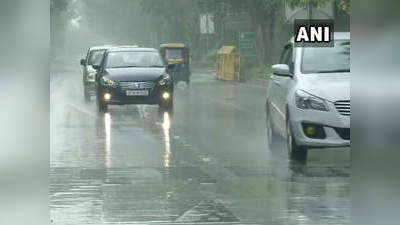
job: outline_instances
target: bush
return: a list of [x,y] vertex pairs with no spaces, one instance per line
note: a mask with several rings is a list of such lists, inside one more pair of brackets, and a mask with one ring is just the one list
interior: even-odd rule
[[216,68],[217,58],[217,50],[212,50],[210,51],[198,61],[197,62],[193,62],[193,64],[196,68],[197,65],[197,67]]
[[269,65],[259,65],[256,60],[242,59],[241,62],[241,73],[245,74],[244,75],[246,80],[249,80],[257,78],[260,79],[268,79],[269,75],[270,67]]

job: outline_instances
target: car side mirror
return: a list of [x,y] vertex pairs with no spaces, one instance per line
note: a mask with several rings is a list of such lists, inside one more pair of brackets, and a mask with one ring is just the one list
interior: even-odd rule
[[86,64],[86,60],[85,59],[81,59],[80,61],[80,65],[85,66]]
[[272,73],[278,76],[284,76],[293,77],[293,76],[290,71],[289,66],[285,64],[275,64],[277,65],[273,65],[271,68]]
[[92,65],[93,68],[98,71],[101,69],[101,65]]

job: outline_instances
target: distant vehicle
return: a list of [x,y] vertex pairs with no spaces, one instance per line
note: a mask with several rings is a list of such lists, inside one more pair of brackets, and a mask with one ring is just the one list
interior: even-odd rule
[[308,149],[313,148],[340,147],[350,146],[350,116],[351,112],[350,101],[350,33],[338,33],[334,34],[334,48],[328,48],[309,48],[293,47],[293,39],[285,46],[278,65],[272,65],[272,72],[268,84],[266,107],[268,142],[271,148],[278,134],[286,137],[286,144],[290,157],[297,160],[306,160]]
[[100,64],[103,58],[103,56],[105,52],[108,48],[112,47],[112,45],[106,45],[104,46],[98,46],[89,48],[87,51],[86,57],[80,61],[81,67],[82,65],[83,80],[84,94],[84,98],[86,102],[90,102],[91,96],[95,95],[95,84],[96,70],[91,66],[95,64]]
[[164,60],[169,64],[178,64],[174,67],[175,69],[171,75],[173,80],[175,84],[179,82],[180,81],[185,81],[188,86],[190,82],[191,71],[190,73],[190,60],[189,49],[186,44],[182,43],[167,43],[165,44],[161,44],[160,47],[160,52]]
[[158,104],[162,109],[169,110],[173,109],[173,94],[174,88],[172,80],[167,72],[172,69],[174,65],[169,66],[164,63],[158,50],[150,48],[130,47],[115,47],[107,50],[101,63],[93,66],[98,72],[98,76],[96,76],[97,98],[97,103],[99,112],[103,112],[107,111],[108,105],[143,104]]

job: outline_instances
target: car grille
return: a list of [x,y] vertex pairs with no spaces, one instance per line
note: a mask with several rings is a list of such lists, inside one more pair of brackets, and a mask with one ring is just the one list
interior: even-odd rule
[[336,132],[342,139],[346,140],[350,140],[350,128],[334,128]]
[[135,89],[150,89],[154,88],[155,84],[154,82],[119,82],[120,87],[124,90]]
[[337,101],[334,103],[337,110],[340,114],[346,116],[350,116],[351,112],[350,100],[344,100],[342,101]]

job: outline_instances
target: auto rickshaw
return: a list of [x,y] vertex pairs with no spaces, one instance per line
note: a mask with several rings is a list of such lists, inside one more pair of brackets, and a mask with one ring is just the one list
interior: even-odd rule
[[165,44],[161,44],[160,47],[160,51],[161,55],[168,64],[175,64],[174,70],[171,73],[172,78],[175,84],[179,82],[180,81],[185,81],[188,86],[190,82],[190,74],[191,76],[190,68],[189,63],[190,65],[190,60],[189,49],[186,44],[182,43],[167,43]]

